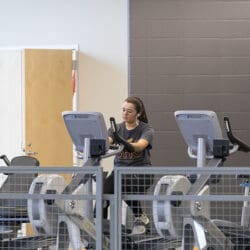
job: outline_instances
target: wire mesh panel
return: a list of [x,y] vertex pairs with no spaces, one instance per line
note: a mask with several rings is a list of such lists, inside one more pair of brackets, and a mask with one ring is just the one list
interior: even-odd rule
[[[117,228],[117,244],[115,249],[182,249],[186,250],[203,249],[217,250],[218,249],[250,249],[250,233],[249,226],[250,222],[249,193],[249,178],[250,170],[246,168],[208,168],[204,169],[190,168],[175,168],[153,167],[151,168],[118,168],[116,171],[116,185],[117,191],[115,196],[118,200],[116,204],[116,214],[118,223],[120,223]],[[203,178],[203,182],[199,181]]]
[[[152,223],[152,202],[144,200],[141,200],[135,197],[136,199],[124,198],[123,206],[125,225],[126,230],[124,234],[123,242],[128,242],[128,244],[122,243],[123,249],[129,249],[129,245],[132,245],[133,248],[145,249],[152,244],[144,239],[152,238],[152,241],[156,240],[155,237],[156,236],[154,226]],[[145,195],[149,192],[151,192],[150,188],[154,180],[154,176],[149,174],[128,174],[122,176],[122,195]]]
[[[60,250],[93,248],[91,249],[103,249],[102,242],[104,241],[107,250],[109,248],[109,242],[102,234],[102,171],[100,167],[87,168],[75,168],[71,167],[65,168],[41,167],[37,168],[29,167],[12,167],[5,168],[0,168],[1,172],[0,205],[0,249],[55,249]],[[94,189],[91,183],[95,174],[95,180],[100,184]],[[72,177],[69,183],[66,182],[64,176],[66,174]],[[96,203],[96,214],[94,219],[94,203]]]
[[[115,195],[102,194],[102,169],[98,167],[84,168],[42,168],[12,167],[10,168],[0,168],[1,175],[0,202],[0,249],[54,249],[58,250],[101,249],[122,250],[131,249],[180,250],[208,249],[212,250],[223,249],[245,250],[250,248],[250,209],[249,182],[250,170],[246,168],[212,168],[208,167],[203,169],[193,168],[140,167],[136,168],[115,168]],[[102,208],[106,201],[110,201],[110,212],[107,219],[102,219]],[[63,173],[73,176],[70,181],[66,183]],[[95,189],[90,181],[95,179]]]

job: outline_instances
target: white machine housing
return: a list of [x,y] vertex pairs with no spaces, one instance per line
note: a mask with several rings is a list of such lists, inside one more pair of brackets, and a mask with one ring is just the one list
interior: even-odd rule
[[[174,205],[169,201],[162,201],[154,200],[153,203],[153,217],[156,229],[158,234],[163,237],[167,237],[170,236],[176,238],[182,236],[182,219],[181,214],[183,214],[184,208],[188,208],[189,204],[187,201],[177,202],[178,205]],[[168,175],[163,177],[158,181],[154,191],[154,196],[163,195],[171,196],[174,195],[184,195],[190,190],[191,184],[188,179],[184,176],[178,175]]]
[[[37,235],[44,235],[44,234],[56,236],[57,232],[58,220],[58,215],[60,210],[56,203],[61,202],[60,200],[53,202],[49,202],[41,198],[42,199],[28,199],[27,203],[28,205],[28,213],[30,222],[34,230]],[[37,195],[44,194],[42,195],[51,194],[59,194],[63,191],[66,186],[65,179],[61,176],[54,174],[47,175],[43,174],[35,178],[32,183],[29,190],[29,194],[39,194]]]

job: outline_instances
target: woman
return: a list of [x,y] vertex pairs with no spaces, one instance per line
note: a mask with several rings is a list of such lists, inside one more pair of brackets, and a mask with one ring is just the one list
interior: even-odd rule
[[[154,129],[148,124],[148,119],[146,114],[144,104],[140,98],[131,96],[124,101],[122,107],[122,123],[117,124],[117,132],[111,128],[108,130],[109,136],[109,140],[111,144],[118,143],[124,144],[124,148],[123,151],[116,155],[114,161],[114,167],[125,166],[151,166],[150,153],[152,146]],[[126,175],[126,179],[122,183],[122,191],[128,194],[135,194],[145,193],[147,189],[151,186],[153,179],[152,175],[147,174],[141,175],[143,174],[137,175],[134,174],[130,175]],[[139,201],[130,201],[125,201],[132,210],[135,218],[132,234],[142,234],[146,232],[146,227],[149,223],[149,219],[143,212]],[[114,194],[114,174],[113,170],[104,182],[103,192],[109,194]],[[107,218],[107,210],[109,205],[108,201],[104,207],[103,214],[104,218]]]

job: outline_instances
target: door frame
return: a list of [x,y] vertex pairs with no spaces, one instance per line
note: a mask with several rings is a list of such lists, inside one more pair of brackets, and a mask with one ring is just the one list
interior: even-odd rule
[[[25,60],[24,55],[24,50],[27,49],[43,49],[50,50],[56,49],[61,50],[59,49],[66,50],[72,50],[72,59],[74,67],[72,70],[72,78],[73,76],[73,71],[74,69],[75,78],[75,90],[74,94],[72,98],[72,109],[73,111],[77,111],[79,106],[79,96],[78,98],[79,90],[79,73],[78,75],[79,69],[78,67],[79,63],[79,46],[80,45],[77,44],[73,45],[50,45],[42,46],[44,45],[36,46],[31,46],[9,47],[4,47],[0,48],[1,49],[8,49],[6,48],[13,49],[20,49],[22,54],[22,65],[25,65],[24,60]],[[25,137],[25,67],[23,67],[22,70],[21,89],[22,117],[22,130],[21,147],[21,151],[25,153],[25,144],[26,146]],[[73,163],[77,160],[73,159]],[[74,151],[73,154],[74,156]]]

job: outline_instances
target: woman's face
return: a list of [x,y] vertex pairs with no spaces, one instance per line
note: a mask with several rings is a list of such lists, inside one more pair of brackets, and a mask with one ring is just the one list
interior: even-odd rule
[[137,112],[133,103],[125,102],[124,102],[122,106],[122,118],[124,122],[129,123],[134,123],[137,119]]

